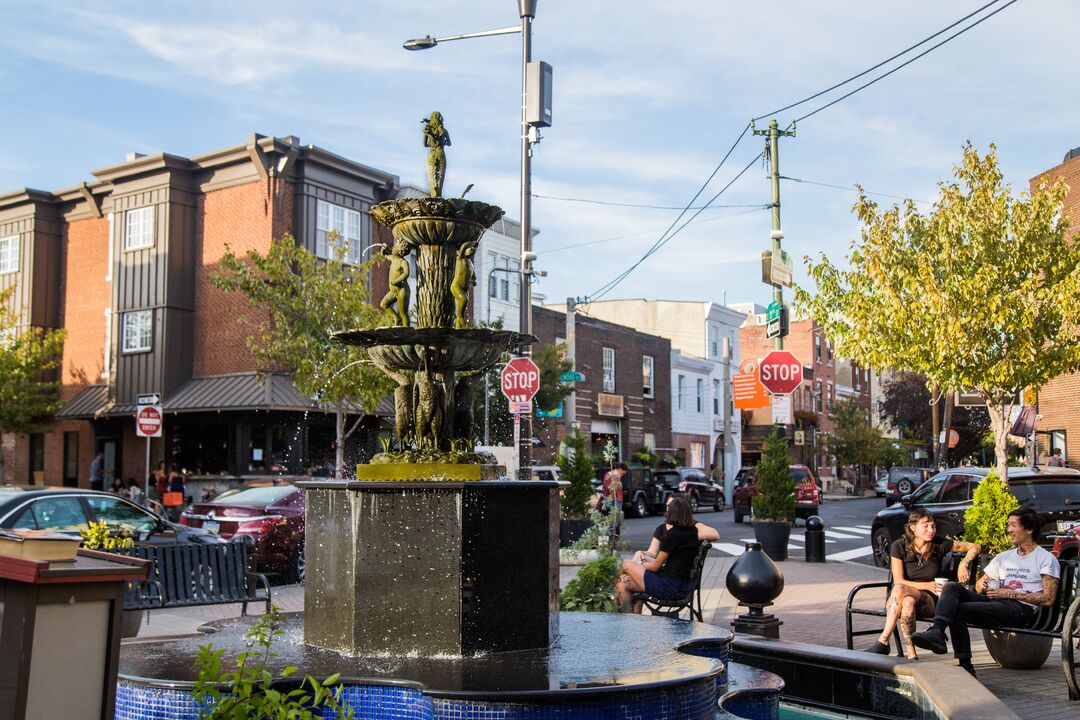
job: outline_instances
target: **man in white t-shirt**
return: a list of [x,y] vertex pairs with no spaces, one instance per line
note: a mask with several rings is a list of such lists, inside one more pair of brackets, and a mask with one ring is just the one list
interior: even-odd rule
[[949,583],[944,586],[937,604],[932,629],[912,635],[912,642],[918,647],[930,650],[936,654],[944,654],[947,649],[944,629],[949,628],[954,654],[960,665],[973,675],[968,623],[984,628],[1007,627],[1027,627],[1038,618],[1038,608],[1052,606],[1056,599],[1060,572],[1057,558],[1037,544],[1040,523],[1037,514],[1029,507],[1010,512],[1007,530],[1014,547],[994,557],[985,569],[974,590],[958,583]]

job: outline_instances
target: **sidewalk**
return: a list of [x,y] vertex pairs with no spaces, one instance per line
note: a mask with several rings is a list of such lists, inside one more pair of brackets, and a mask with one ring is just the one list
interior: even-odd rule
[[[855,584],[886,579],[885,570],[851,562],[808,563],[791,560],[779,564],[785,578],[785,590],[770,610],[783,621],[781,639],[845,648],[844,608],[848,592]],[[974,662],[980,682],[1004,702],[1020,717],[1044,720],[1074,720],[1080,716],[1080,702],[1070,702],[1059,661],[1060,649],[1056,643],[1046,664],[1037,671],[1003,670],[988,656],[980,632],[972,632]],[[213,620],[239,616],[240,604],[154,610],[136,640],[194,633],[200,625]],[[702,583],[704,620],[726,628],[740,611],[725,585],[726,574],[736,557],[710,557],[706,562]],[[303,586],[290,585],[273,588],[273,602],[285,611],[303,610]],[[920,663],[956,663],[951,655],[935,656],[924,651]],[[560,584],[564,586],[578,571],[578,567],[561,567]],[[856,618],[856,628],[871,628],[876,618]],[[856,638],[856,649],[869,644],[873,636]],[[249,613],[259,615],[263,607],[251,604]],[[868,606],[873,600],[874,595],[868,591],[864,598]]]

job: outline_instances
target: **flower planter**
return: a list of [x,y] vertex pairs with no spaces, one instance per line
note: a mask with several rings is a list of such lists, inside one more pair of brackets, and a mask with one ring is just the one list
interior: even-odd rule
[[564,548],[568,547],[574,542],[580,538],[593,523],[590,519],[585,518],[560,519],[560,548]]
[[1049,656],[1053,645],[1054,638],[994,630],[982,630],[988,652],[1002,668],[1026,670],[1042,668]]
[[568,548],[561,548],[559,551],[559,564],[562,566],[583,566],[599,558],[600,554],[600,550],[572,550]]
[[785,521],[759,520],[755,519],[753,523],[755,538],[769,558],[775,561],[785,561],[788,556],[788,543],[790,536],[791,524]]

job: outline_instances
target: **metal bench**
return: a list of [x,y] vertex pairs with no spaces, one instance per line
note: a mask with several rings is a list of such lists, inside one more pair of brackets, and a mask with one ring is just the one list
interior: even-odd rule
[[674,618],[678,618],[683,609],[689,610],[691,620],[696,618],[699,622],[703,622],[701,599],[701,581],[705,559],[712,546],[710,541],[702,541],[692,567],[686,596],[676,600],[667,600],[653,597],[644,592],[633,594],[634,602],[641,601],[651,614]]
[[214,544],[188,543],[138,546],[115,551],[123,554],[152,561],[148,579],[128,587],[125,594],[124,610],[135,610],[236,603],[242,603],[242,614],[246,615],[248,602],[264,602],[268,613],[271,606],[271,588],[265,575],[251,571],[249,559],[250,543],[240,541]]
[[[1060,577],[1057,596],[1052,606],[1040,608],[1038,618],[1031,627],[1017,628],[1006,627],[994,628],[999,631],[1061,639],[1062,668],[1065,675],[1071,700],[1080,700],[1080,668],[1077,663],[1080,652],[1080,596],[1077,584],[1080,559],[1072,559],[1067,561],[1059,561]],[[847,649],[853,649],[853,637],[867,635],[879,635],[884,628],[853,630],[853,615],[883,617],[887,614],[885,609],[855,607],[854,602],[859,593],[867,589],[884,588],[886,601],[892,588],[892,577],[886,582],[863,583],[854,587],[848,595],[845,611]],[[960,560],[956,554],[951,553],[942,560],[941,576],[955,579],[955,572]],[[898,656],[903,654],[899,632],[897,628],[893,634],[898,650]],[[917,618],[918,621],[929,622],[933,618]],[[970,623],[969,627],[983,629]]]

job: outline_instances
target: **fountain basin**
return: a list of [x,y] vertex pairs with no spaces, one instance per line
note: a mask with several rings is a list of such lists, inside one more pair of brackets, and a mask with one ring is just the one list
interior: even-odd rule
[[377,365],[399,371],[414,371],[428,363],[432,372],[485,371],[495,366],[504,352],[537,341],[534,336],[511,331],[482,328],[457,329],[441,327],[383,327],[369,330],[340,331],[332,335],[335,341],[345,344],[366,347],[371,358]]
[[378,222],[393,231],[396,238],[412,244],[459,245],[467,241],[478,241],[484,230],[496,222],[504,214],[501,208],[484,202],[442,197],[398,198],[371,207],[370,213]]
[[[719,627],[658,617],[591,613],[561,613],[559,638],[551,647],[512,653],[489,653],[472,657],[376,656],[351,656],[303,643],[303,614],[287,614],[270,666],[271,672],[295,664],[298,676],[309,674],[319,679],[340,671],[345,698],[361,718],[414,718],[418,720],[464,718],[593,719],[603,717],[639,717],[660,720],[713,720],[725,681],[725,660],[733,634]],[[255,623],[255,618],[237,618],[208,624],[208,635],[124,646],[121,657],[116,720],[148,720],[152,718],[197,718],[191,693],[196,677],[192,662],[201,644],[225,649],[223,659],[230,663],[243,648],[243,634]],[[678,647],[691,644],[699,654],[708,646],[710,658],[679,651]]]

